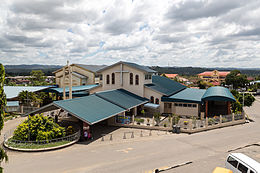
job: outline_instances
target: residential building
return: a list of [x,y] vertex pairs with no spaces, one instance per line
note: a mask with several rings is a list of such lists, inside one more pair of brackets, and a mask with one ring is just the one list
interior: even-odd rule
[[220,85],[223,81],[224,83],[226,76],[231,72],[227,71],[221,71],[216,70],[212,71],[206,71],[202,73],[198,74],[198,77],[204,81],[207,82],[212,83],[214,85]]

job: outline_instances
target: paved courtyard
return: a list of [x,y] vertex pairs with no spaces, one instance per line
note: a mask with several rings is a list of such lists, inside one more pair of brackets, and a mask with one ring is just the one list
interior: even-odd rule
[[[240,125],[213,130],[190,135],[186,134],[164,134],[165,132],[152,131],[152,136],[149,135],[150,131],[142,131],[143,137],[140,136],[141,129],[118,128],[112,131],[113,139],[111,142],[109,134],[105,136],[104,142],[100,138],[90,143],[87,142],[79,143],[64,149],[54,151],[37,153],[32,153],[8,152],[9,158],[9,162],[3,164],[5,171],[9,173],[18,172],[34,173],[36,172],[43,173],[47,172],[70,173],[85,173],[114,172],[131,173],[135,172],[139,173],[150,172],[156,168],[160,168],[173,167],[180,164],[190,162],[190,164],[169,170],[164,172],[199,173],[210,173],[217,166],[224,166],[224,162],[229,150],[234,150],[234,152],[243,152],[260,161],[259,154],[260,147],[254,146],[235,150],[250,144],[255,144],[260,142],[260,97],[251,108],[246,108],[246,112],[255,122],[248,123]],[[16,124],[19,119],[7,122],[4,131]],[[127,134],[126,139],[123,139],[124,132],[134,132],[134,138],[131,138],[131,133]]]

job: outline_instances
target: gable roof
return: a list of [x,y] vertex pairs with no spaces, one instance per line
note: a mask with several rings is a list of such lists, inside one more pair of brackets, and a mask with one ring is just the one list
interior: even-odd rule
[[72,115],[91,125],[114,116],[130,109],[141,104],[147,103],[148,99],[143,98],[127,91],[123,89],[116,89],[118,90],[113,90],[101,92],[87,96],[76,98],[66,100],[54,101],[53,103],[49,104],[27,114],[35,114],[53,110],[60,108],[68,112]]
[[87,123],[92,124],[96,123],[108,118],[125,111],[124,109],[114,104],[99,97],[95,95],[89,95],[91,96],[87,96],[68,100],[55,101],[54,104],[60,108],[64,109],[65,110],[80,119],[87,122]]
[[234,101],[232,102],[236,101],[236,100],[230,91],[226,88],[218,86],[214,86],[216,87],[212,87],[208,88],[202,98],[203,102],[205,100],[222,101]]
[[155,73],[157,72],[153,70],[146,66],[139,65],[134,63],[128,62],[120,61],[116,63],[106,67],[97,71],[97,72],[101,72],[116,65],[120,64],[124,64],[137,69],[145,72],[151,73]]
[[174,78],[178,76],[178,74],[165,74],[165,76],[167,76],[169,78]]
[[[198,76],[212,76],[214,72],[215,71],[204,71],[206,72],[199,73]],[[231,72],[228,71],[218,71],[219,76],[226,76]]]
[[92,65],[78,64],[74,64],[80,67],[84,68],[88,70],[96,73],[97,71],[107,66],[105,65]]
[[162,97],[162,101],[177,102],[194,103],[201,103],[202,101],[202,96],[205,94],[206,90],[202,89],[187,88],[181,91],[176,94],[172,95],[168,97]]
[[[84,69],[88,71],[90,71],[94,73],[95,73],[99,70],[107,66],[105,65],[92,65],[78,64],[71,64],[71,66],[77,66]],[[63,68],[63,67],[59,69],[51,73],[56,73],[62,70]]]
[[125,109],[130,109],[138,105],[140,105],[148,102],[148,99],[144,98],[127,91],[123,89],[117,89],[115,90],[106,91],[98,92],[97,91],[96,95],[108,101],[121,107]]
[[175,81],[162,76],[152,76],[152,83],[150,84],[145,84],[145,86],[151,89],[159,92],[167,96],[172,95],[186,88],[188,88],[187,87]]

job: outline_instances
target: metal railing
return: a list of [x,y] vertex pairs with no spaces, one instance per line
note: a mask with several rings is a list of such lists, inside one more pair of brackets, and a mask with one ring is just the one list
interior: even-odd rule
[[25,146],[34,145],[43,145],[50,144],[54,143],[52,144],[59,142],[64,142],[62,141],[67,142],[78,141],[80,137],[80,131],[79,131],[75,133],[74,134],[59,138],[48,140],[29,141],[25,141],[17,140],[10,138],[6,138],[6,136],[4,136],[5,139],[4,140],[5,144],[10,145],[27,145]]

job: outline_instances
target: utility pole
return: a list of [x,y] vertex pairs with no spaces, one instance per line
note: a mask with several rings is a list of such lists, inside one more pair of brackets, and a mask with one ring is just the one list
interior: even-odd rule
[[72,99],[72,68],[69,64],[69,99]]

